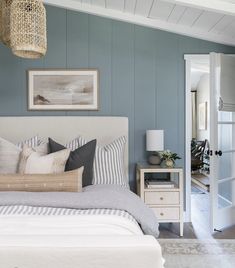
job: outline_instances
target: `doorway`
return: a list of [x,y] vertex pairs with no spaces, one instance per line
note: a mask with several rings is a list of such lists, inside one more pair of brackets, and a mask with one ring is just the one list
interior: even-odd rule
[[189,79],[189,92],[188,97],[190,97],[191,117],[191,124],[186,127],[190,128],[190,158],[188,179],[190,184],[190,201],[191,221],[194,229],[197,236],[203,235],[203,237],[210,234],[210,158],[209,154],[210,148],[210,118],[209,114],[210,104],[210,67],[209,56],[194,56],[190,63],[190,67],[188,71]]
[[185,134],[186,148],[185,153],[186,161],[185,165],[186,183],[186,221],[192,222],[198,228],[204,230],[206,234],[210,235],[214,232],[223,230],[228,227],[235,226],[235,123],[235,93],[234,89],[235,79],[235,56],[218,53],[211,53],[207,55],[185,55],[186,67],[186,83],[185,100],[186,112],[185,125],[186,123]]

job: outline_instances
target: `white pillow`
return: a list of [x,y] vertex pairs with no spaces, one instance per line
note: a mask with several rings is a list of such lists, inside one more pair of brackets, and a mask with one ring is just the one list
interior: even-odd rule
[[20,153],[21,151],[21,147],[23,143],[32,144],[36,145],[38,140],[37,137],[38,136],[36,136],[29,139],[21,142],[16,145],[0,137],[0,173],[3,174],[9,174],[16,173],[17,171],[19,160]]
[[42,153],[38,152],[32,148],[31,148],[26,145],[24,145],[23,149],[20,155],[19,170],[17,171],[21,174],[43,174],[60,173],[64,172],[66,163],[70,153],[70,149],[65,149],[54,153],[43,155]]
[[[126,139],[125,135],[115,140],[111,143],[102,147],[97,145],[95,154],[94,165],[94,169],[93,184],[114,184],[129,187],[128,184],[125,172],[124,158]],[[81,137],[78,137],[78,142],[79,146],[83,146],[88,141]]]

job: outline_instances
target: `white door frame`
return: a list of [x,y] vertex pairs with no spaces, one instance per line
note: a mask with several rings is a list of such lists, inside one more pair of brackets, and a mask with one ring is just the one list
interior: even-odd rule
[[192,114],[191,91],[191,64],[193,60],[202,60],[202,61],[211,59],[209,54],[186,54],[184,55],[185,65],[185,179],[185,184],[186,188],[185,192],[186,200],[186,204],[185,221],[187,222],[191,222],[191,151],[192,129]]

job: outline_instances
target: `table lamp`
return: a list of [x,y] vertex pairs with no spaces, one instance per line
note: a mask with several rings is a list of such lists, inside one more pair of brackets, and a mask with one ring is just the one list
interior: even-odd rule
[[161,161],[161,158],[159,154],[159,151],[163,151],[164,149],[164,131],[162,130],[147,130],[146,133],[146,151],[148,151],[152,152],[148,159],[148,163],[154,165],[160,165]]

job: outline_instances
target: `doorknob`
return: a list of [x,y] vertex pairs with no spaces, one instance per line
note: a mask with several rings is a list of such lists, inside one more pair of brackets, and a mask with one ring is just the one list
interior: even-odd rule
[[207,150],[206,153],[207,155],[212,156],[213,155],[213,151],[211,150]]
[[220,149],[219,151],[215,151],[215,155],[222,156],[222,151]]

